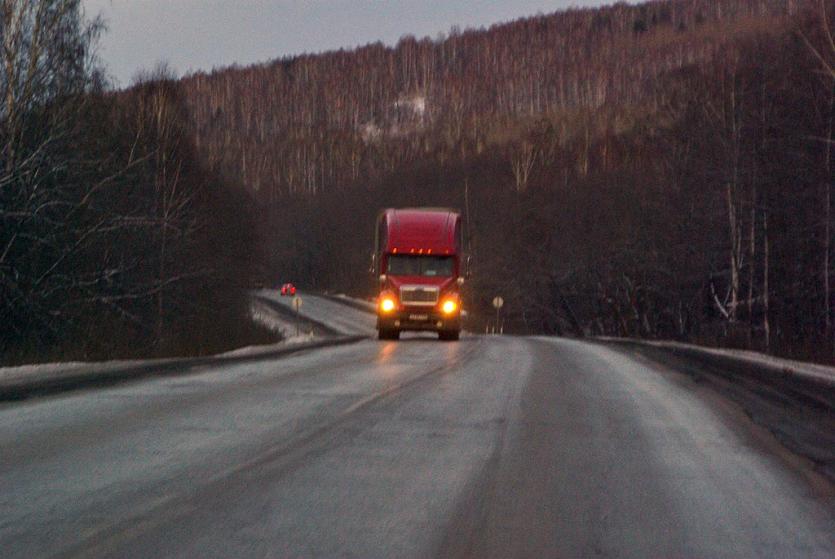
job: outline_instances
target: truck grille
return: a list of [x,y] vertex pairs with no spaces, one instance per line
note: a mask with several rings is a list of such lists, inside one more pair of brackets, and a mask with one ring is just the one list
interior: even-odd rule
[[433,306],[438,302],[439,294],[439,290],[437,287],[425,286],[403,286],[400,290],[400,298],[402,303],[408,305],[418,305]]

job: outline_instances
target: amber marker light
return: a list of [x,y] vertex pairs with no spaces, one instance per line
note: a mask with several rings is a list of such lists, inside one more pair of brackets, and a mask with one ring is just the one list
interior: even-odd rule
[[452,314],[456,311],[458,307],[457,303],[454,300],[448,299],[443,302],[442,306],[442,310],[444,314],[448,315]]

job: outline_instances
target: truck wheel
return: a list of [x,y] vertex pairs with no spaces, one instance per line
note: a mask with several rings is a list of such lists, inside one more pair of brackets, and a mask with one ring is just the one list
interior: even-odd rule
[[398,340],[400,336],[400,330],[380,329],[378,332],[378,340]]
[[444,331],[438,331],[439,336],[439,340],[444,341],[455,341],[459,340],[460,332],[457,330],[448,330]]

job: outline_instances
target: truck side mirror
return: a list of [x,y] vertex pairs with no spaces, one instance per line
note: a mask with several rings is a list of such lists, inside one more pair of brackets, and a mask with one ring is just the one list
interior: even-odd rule
[[468,279],[470,278],[471,274],[471,269],[472,257],[468,255],[465,260],[465,271],[464,276]]
[[371,256],[371,261],[370,266],[368,272],[371,275],[376,275],[376,253],[372,253]]

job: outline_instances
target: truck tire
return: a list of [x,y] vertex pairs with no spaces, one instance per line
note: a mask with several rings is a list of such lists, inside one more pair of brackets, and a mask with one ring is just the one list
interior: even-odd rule
[[456,330],[443,330],[438,332],[439,340],[444,341],[455,341],[459,340],[460,335],[460,331]]
[[378,340],[398,340],[400,336],[400,331],[392,329],[380,329],[378,332]]

